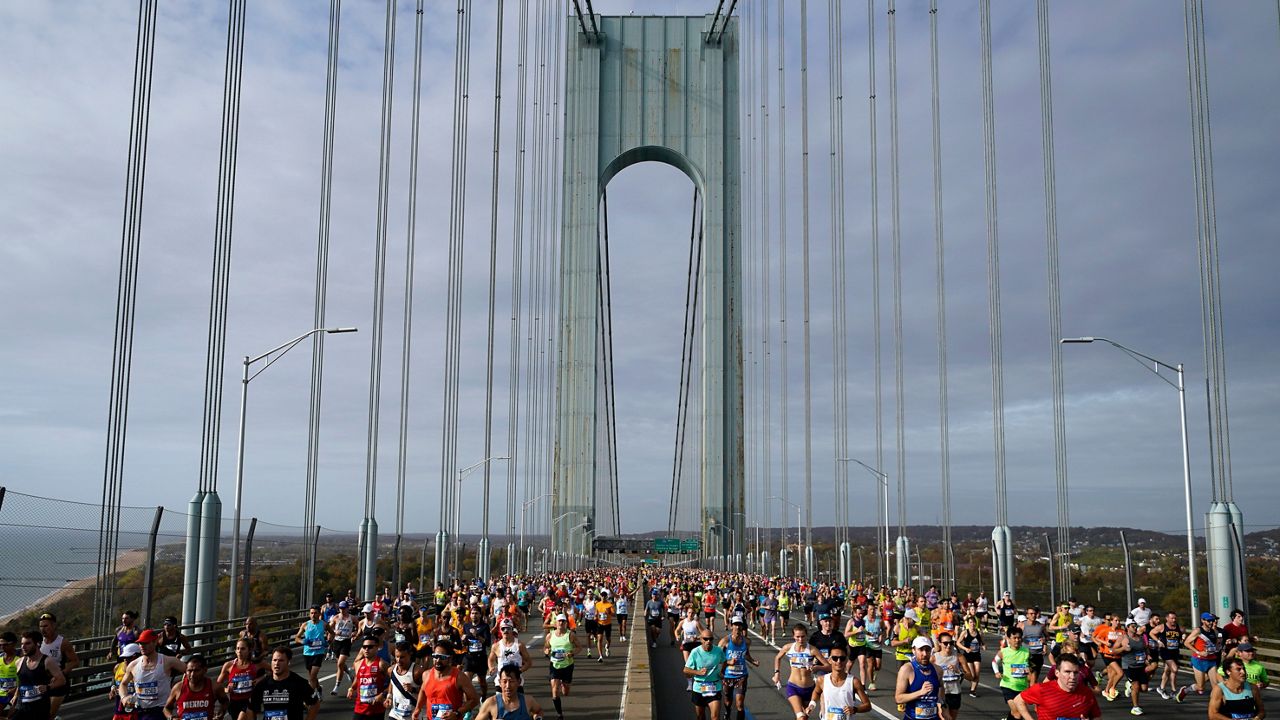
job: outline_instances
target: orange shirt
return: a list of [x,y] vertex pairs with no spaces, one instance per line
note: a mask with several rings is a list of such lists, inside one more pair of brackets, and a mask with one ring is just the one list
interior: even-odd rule
[[1096,628],[1093,634],[1094,640],[1102,655],[1109,657],[1117,657],[1111,650],[1113,641],[1118,638],[1122,631],[1117,628],[1113,628],[1110,624],[1104,623]]

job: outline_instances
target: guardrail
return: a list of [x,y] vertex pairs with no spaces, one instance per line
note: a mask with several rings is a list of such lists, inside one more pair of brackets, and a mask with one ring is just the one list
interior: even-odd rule
[[[71,640],[72,644],[80,660],[81,665],[68,673],[69,689],[68,700],[85,697],[107,689],[111,685],[117,660],[114,655],[116,639],[113,635]],[[211,668],[234,656],[234,647],[246,618],[232,618],[179,627],[193,647],[207,659]],[[307,612],[300,610],[291,610],[254,616],[265,639],[267,647],[284,642],[291,645],[298,626],[307,618]]]

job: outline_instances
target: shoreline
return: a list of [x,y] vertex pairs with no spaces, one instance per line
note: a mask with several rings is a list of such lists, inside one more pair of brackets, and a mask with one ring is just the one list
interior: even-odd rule
[[[15,611],[0,616],[0,624],[8,624],[24,614],[44,606],[67,599],[86,590],[92,590],[98,581],[97,574],[68,582],[61,588],[54,590],[34,601]],[[117,573],[121,573],[144,565],[147,558],[147,553],[145,549],[138,548],[121,552],[116,559]]]

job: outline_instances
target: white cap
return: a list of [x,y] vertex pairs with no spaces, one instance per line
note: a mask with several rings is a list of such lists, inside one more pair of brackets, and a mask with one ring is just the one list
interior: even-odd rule
[[373,612],[373,607],[372,603],[366,603],[362,609],[362,613],[369,613]]
[[555,616],[556,622],[563,621],[567,622],[568,618],[565,614],[562,613]]
[[904,612],[904,617],[918,623],[919,621],[919,616],[917,612],[914,608],[909,608]]
[[123,646],[120,651],[121,657],[134,657],[142,654],[142,650],[140,645],[136,643],[130,643]]
[[1145,598],[1139,598],[1137,602],[1141,605],[1141,604],[1145,604],[1147,602]]
[[933,646],[932,642],[929,637],[923,636],[917,636],[912,644],[912,650],[923,647],[932,648]]

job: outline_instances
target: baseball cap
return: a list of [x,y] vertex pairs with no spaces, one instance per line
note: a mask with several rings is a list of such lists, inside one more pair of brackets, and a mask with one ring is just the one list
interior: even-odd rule
[[1202,621],[1206,621],[1217,620],[1218,618],[1217,616],[1209,612],[1205,612],[1201,614],[1200,618]]
[[1082,631],[1081,626],[1077,624],[1070,624],[1067,629],[1068,632],[1077,633]]
[[904,618],[912,620],[914,622],[919,622],[919,616],[914,608],[908,608],[904,614]]
[[157,641],[158,638],[156,633],[150,629],[145,629],[138,636],[137,640],[138,644]]
[[1129,626],[1138,627],[1139,625],[1137,621],[1133,619],[1129,619],[1124,625]]
[[338,603],[338,607],[341,608],[349,608],[349,603],[345,600],[343,600]]
[[827,620],[831,619],[831,615],[828,613],[819,613],[818,618],[820,620]]
[[1147,602],[1145,598],[1139,598],[1137,601],[1138,604],[1144,604]]
[[557,622],[562,621],[566,621],[567,623],[568,617],[564,614],[562,613],[557,615],[555,619],[556,619]]
[[142,654],[142,650],[139,644],[135,643],[129,643],[121,648],[121,657],[127,658],[130,657],[135,657]]
[[372,603],[366,603],[362,609],[362,613],[373,613],[373,607]]
[[1255,649],[1252,643],[1248,642],[1241,642],[1237,647],[1237,651],[1254,651]]
[[737,625],[741,625],[745,626],[746,624],[745,620],[744,620],[743,616],[739,615],[735,615],[731,620],[731,624]]
[[927,636],[919,636],[912,642],[912,649],[924,647],[931,648],[933,647],[932,641]]

